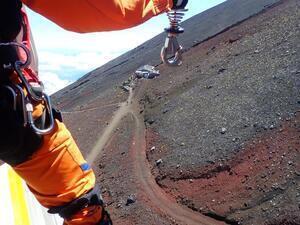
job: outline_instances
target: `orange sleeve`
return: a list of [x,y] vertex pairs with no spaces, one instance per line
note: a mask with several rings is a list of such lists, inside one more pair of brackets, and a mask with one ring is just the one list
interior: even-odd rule
[[28,7],[44,16],[60,26],[68,30],[82,33],[89,32],[107,31],[123,29],[138,25],[154,16],[171,8],[174,0],[22,0]]

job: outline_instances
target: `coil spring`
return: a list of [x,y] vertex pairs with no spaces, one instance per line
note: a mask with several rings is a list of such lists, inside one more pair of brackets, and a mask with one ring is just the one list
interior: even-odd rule
[[166,29],[168,30],[166,31],[171,31],[179,33],[183,32],[183,28],[180,25],[183,18],[187,9],[175,9],[177,10],[172,10],[168,12],[167,13],[168,18],[170,23],[170,27]]

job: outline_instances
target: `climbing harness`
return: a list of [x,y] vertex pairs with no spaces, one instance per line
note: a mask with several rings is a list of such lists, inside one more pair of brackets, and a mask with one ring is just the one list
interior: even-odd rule
[[165,29],[167,35],[164,46],[163,47],[161,51],[161,58],[163,62],[164,63],[169,66],[180,66],[182,63],[182,58],[183,48],[178,42],[177,37],[178,35],[183,33],[184,29],[180,26],[180,24],[187,9],[174,9],[166,13],[170,22],[170,27],[166,28]]
[[[45,135],[50,133],[54,127],[54,119],[52,111],[51,103],[50,99],[48,95],[44,93],[44,88],[42,82],[35,82],[29,83],[24,74],[23,71],[27,69],[31,62],[31,55],[30,51],[25,44],[21,43],[13,42],[9,42],[7,43],[0,43],[0,47],[8,47],[19,48],[24,51],[25,54],[24,61],[18,60],[11,62],[7,64],[1,65],[4,69],[15,71],[20,82],[15,82],[17,83],[10,82],[4,85],[1,85],[1,89],[5,89],[12,97],[12,101],[13,109],[17,111],[17,106],[20,105],[19,110],[21,110],[23,114],[23,126],[31,128],[35,133],[41,135]],[[40,104],[44,106],[42,119],[38,121],[33,118],[34,105],[38,105]]]

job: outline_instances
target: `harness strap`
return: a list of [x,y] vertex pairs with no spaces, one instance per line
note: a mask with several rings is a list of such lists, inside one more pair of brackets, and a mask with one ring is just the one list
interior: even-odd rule
[[102,217],[98,224],[96,225],[113,225],[110,215],[108,212],[108,211],[105,210],[103,206],[102,208]]
[[74,215],[83,209],[89,206],[97,205],[102,207],[102,217],[98,225],[112,225],[112,221],[111,221],[109,213],[104,209],[104,205],[101,194],[100,195],[100,190],[97,186],[92,189],[92,190],[80,197],[76,199],[65,205],[61,206],[53,207],[48,210],[48,213],[53,214],[58,214],[63,218],[67,220],[71,218]]

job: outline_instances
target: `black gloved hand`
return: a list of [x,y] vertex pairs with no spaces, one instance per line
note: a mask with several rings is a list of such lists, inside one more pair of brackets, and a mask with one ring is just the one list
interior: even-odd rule
[[173,5],[172,9],[184,9],[188,2],[188,0],[173,0]]
[[1,0],[0,3],[0,42],[9,42],[14,40],[17,36],[21,29],[22,23],[22,17],[21,12],[22,4],[20,0]]

